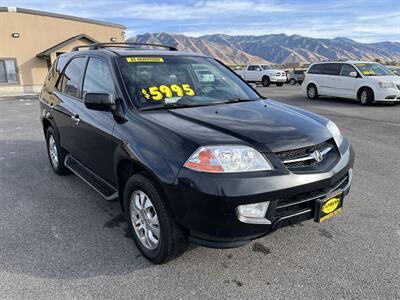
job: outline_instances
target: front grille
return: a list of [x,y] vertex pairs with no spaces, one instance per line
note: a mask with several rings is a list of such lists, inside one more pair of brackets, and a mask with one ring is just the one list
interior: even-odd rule
[[[277,156],[285,165],[288,169],[294,171],[298,171],[317,170],[319,164],[325,165],[323,162],[325,161],[334,159],[338,154],[333,141],[329,140],[319,144],[311,146],[296,149],[285,151],[275,153]],[[313,159],[294,162],[285,162],[287,161],[295,159],[303,158],[311,154],[317,150],[321,152],[328,148],[332,148],[325,156],[322,162],[317,162],[317,161]]]
[[316,200],[325,198],[327,195],[334,194],[335,191],[343,190],[349,184],[352,176],[348,173],[333,183],[326,187],[315,190],[286,198],[278,199],[274,215],[274,220],[300,212],[305,210],[310,209],[314,212],[315,202]]

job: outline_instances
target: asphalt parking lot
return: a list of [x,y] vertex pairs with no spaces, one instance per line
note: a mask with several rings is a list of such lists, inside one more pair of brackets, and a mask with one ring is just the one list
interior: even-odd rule
[[225,250],[209,249],[192,245],[183,256],[165,265],[153,265],[140,255],[127,231],[118,203],[108,203],[75,175],[60,177],[52,172],[47,159],[43,134],[39,121],[39,107],[36,98],[0,98],[0,298],[27,299],[87,298],[91,299],[118,298],[163,298],[203,298],[288,299],[400,299],[400,105],[378,105],[364,107],[355,102],[335,99],[306,100],[298,86],[271,87],[258,89],[265,96],[321,114],[336,122],[344,135],[350,139],[356,152],[356,158],[352,191],[345,200],[343,213],[319,225],[311,221],[285,228],[240,248]]

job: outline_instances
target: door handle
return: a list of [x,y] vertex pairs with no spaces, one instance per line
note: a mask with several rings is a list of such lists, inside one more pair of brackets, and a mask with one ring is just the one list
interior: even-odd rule
[[79,115],[75,115],[71,116],[71,118],[76,124],[77,126],[79,124],[80,120]]

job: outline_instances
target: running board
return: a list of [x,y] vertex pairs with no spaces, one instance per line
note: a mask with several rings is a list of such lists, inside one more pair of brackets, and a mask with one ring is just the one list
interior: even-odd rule
[[113,201],[118,199],[118,193],[116,189],[106,181],[90,170],[81,163],[68,154],[65,159],[64,163],[66,167],[67,167],[80,178],[93,188],[95,190],[108,201]]

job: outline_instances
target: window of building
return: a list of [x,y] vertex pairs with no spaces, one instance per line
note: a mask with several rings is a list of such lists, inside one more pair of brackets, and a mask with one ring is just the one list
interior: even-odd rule
[[0,83],[11,84],[18,84],[17,72],[16,63],[15,59],[11,58],[7,58],[5,59],[0,59]]
[[111,72],[107,63],[103,59],[97,58],[90,58],[86,71],[85,76],[83,88],[83,96],[87,92],[107,93],[113,96],[114,92],[114,83]]
[[83,57],[79,57],[71,60],[65,70],[61,80],[61,92],[67,95],[69,95],[73,97],[79,97],[79,84],[85,60],[85,58]]

